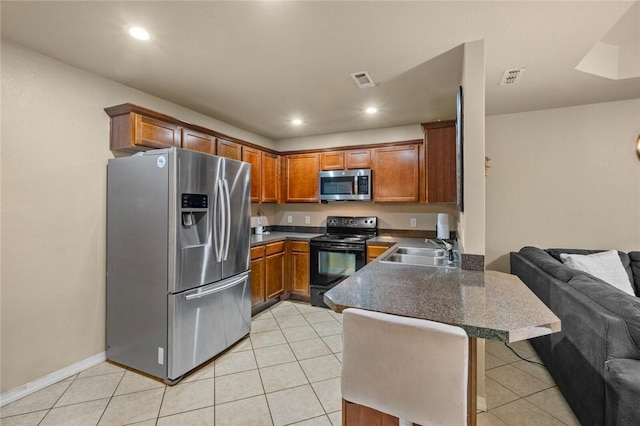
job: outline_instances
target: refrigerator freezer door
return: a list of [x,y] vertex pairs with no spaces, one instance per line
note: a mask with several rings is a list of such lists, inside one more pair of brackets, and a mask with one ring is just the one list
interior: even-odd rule
[[221,225],[224,229],[225,238],[222,247],[223,269],[223,278],[229,277],[248,270],[250,263],[250,218],[251,214],[250,195],[251,184],[250,179],[250,167],[248,163],[228,159],[224,159],[221,186],[224,198],[224,202],[221,211],[225,218]]
[[190,291],[169,295],[170,326],[169,345],[171,349],[168,360],[168,381],[174,381],[189,371],[227,348],[250,332],[251,313],[250,278],[249,271],[225,280]]
[[[217,184],[221,177],[223,158],[184,150],[173,150],[176,174],[172,185],[171,198],[176,201],[174,205],[177,210],[174,216],[175,242],[175,280],[169,282],[169,292],[176,293],[217,281],[223,278],[222,273],[222,264],[217,258],[216,253],[217,249],[215,235],[219,230],[214,228],[220,213],[216,207],[219,196]],[[205,208],[191,208],[183,205],[185,197],[204,199],[205,195],[207,204]],[[185,213],[192,217],[191,221],[183,219]]]

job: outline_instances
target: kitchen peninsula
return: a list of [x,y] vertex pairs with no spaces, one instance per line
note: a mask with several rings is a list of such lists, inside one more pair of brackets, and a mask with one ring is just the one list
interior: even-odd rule
[[560,321],[516,276],[492,271],[476,271],[445,267],[432,267],[390,264],[375,260],[325,294],[325,301],[333,310],[340,312],[350,307],[445,323],[463,328],[469,337],[469,377],[468,424],[476,425],[476,383],[477,375],[476,348],[477,338],[508,342],[514,342],[560,331]]

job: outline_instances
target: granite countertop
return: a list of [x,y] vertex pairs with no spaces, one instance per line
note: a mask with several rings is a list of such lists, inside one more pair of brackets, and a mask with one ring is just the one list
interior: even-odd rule
[[299,240],[309,240],[314,237],[322,235],[318,233],[307,233],[285,232],[270,232],[269,234],[265,234],[259,235],[252,234],[250,240],[251,246],[255,246],[279,241],[284,241],[288,239]]
[[[435,321],[460,326],[472,337],[509,342],[523,340],[560,331],[560,320],[514,275],[493,271],[479,271],[432,267],[388,264],[377,260],[367,265],[326,293],[324,301],[334,310],[340,312],[344,309],[351,307]],[[425,245],[424,239],[377,237],[387,239],[391,242],[418,247]]]

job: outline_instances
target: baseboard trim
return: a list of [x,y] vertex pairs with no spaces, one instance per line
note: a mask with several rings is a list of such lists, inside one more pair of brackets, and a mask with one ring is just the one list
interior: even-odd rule
[[93,356],[39,378],[24,385],[19,386],[4,393],[0,394],[0,407],[15,401],[62,380],[98,364],[106,360],[106,352],[104,351]]
[[488,411],[486,397],[477,396],[477,410],[480,411],[484,412]]

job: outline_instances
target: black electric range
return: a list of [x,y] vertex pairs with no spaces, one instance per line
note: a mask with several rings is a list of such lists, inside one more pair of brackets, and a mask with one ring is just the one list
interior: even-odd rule
[[328,216],[327,221],[327,234],[310,239],[310,305],[327,307],[323,299],[324,293],[354,273],[366,264],[366,241],[377,235],[377,217],[358,217]]

